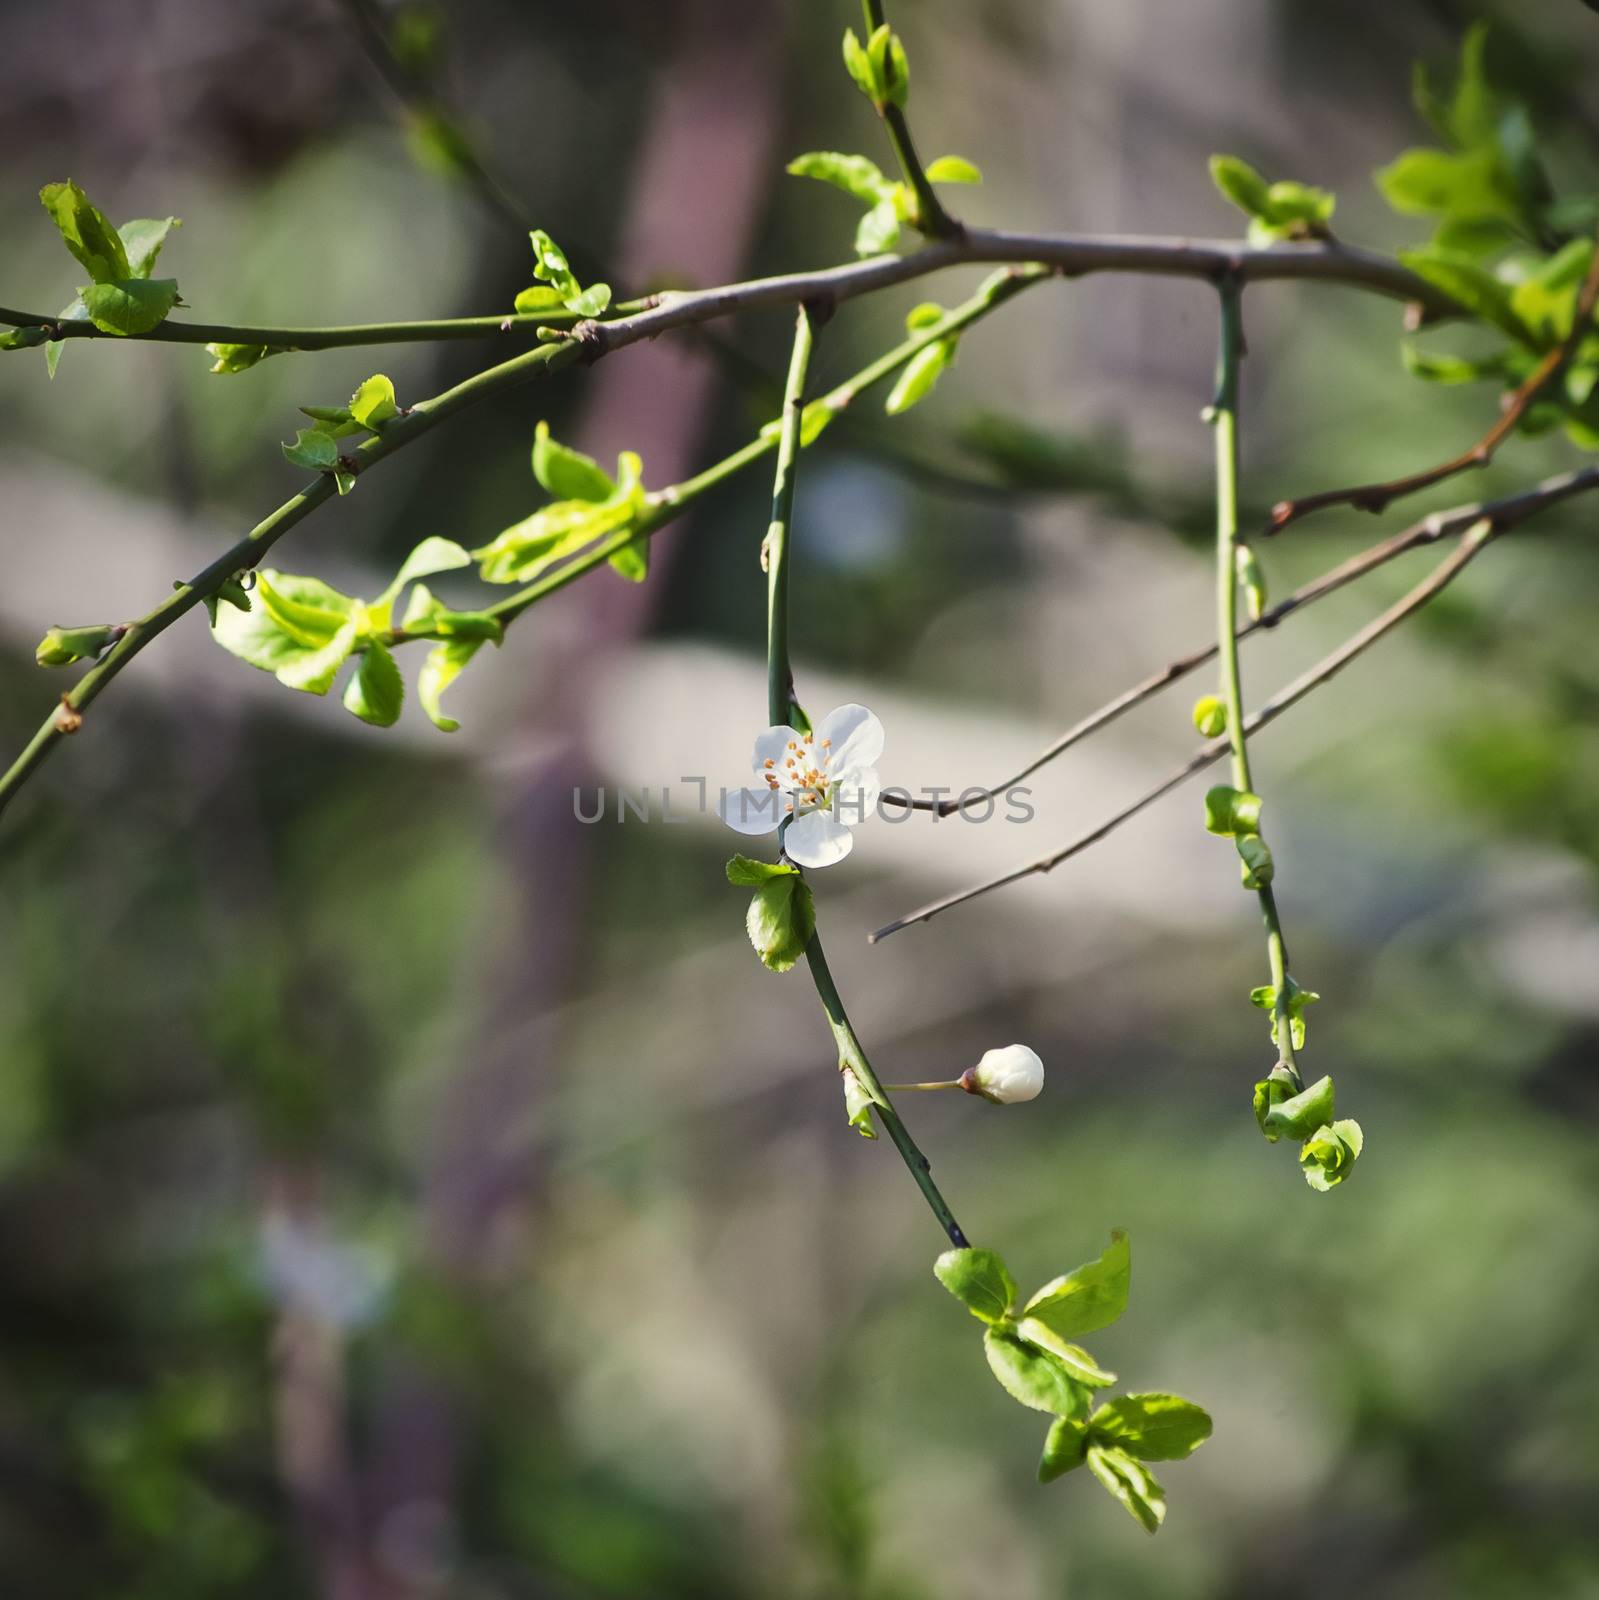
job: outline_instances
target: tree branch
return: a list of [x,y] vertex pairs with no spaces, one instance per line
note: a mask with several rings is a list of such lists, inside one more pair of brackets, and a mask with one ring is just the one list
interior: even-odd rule
[[[1247,719],[1245,730],[1250,733],[1268,725],[1439,593],[1491,538],[1506,533],[1548,507],[1599,488],[1599,468],[1589,468],[1551,478],[1513,497],[1434,515],[1357,560],[1365,560],[1380,550],[1384,561],[1404,550],[1462,533],[1462,543],[1430,576],[1352,638],[1288,685]],[[871,943],[997,889],[1052,868],[1089,848],[1185,781],[1229,754],[1230,744],[1225,735],[1200,746],[1188,760],[1117,813],[1052,854],[983,883],[928,903],[868,935]]]
[[1473,468],[1487,467],[1501,444],[1513,433],[1529,410],[1563,376],[1581,342],[1590,330],[1599,297],[1599,239],[1595,253],[1575,306],[1571,333],[1555,348],[1546,353],[1529,377],[1505,399],[1499,419],[1477,442],[1461,454],[1425,470],[1394,479],[1327,491],[1280,502],[1274,507],[1265,534],[1274,535],[1316,511],[1342,503],[1370,513],[1382,513],[1393,500],[1410,495]]

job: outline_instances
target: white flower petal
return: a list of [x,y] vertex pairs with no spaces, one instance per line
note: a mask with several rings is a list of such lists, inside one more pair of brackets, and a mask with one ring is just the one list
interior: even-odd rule
[[819,868],[837,863],[849,854],[854,840],[850,829],[837,821],[829,811],[815,810],[807,813],[792,824],[784,836],[783,851],[791,860],[802,867]]
[[883,753],[885,734],[880,720],[864,706],[852,703],[837,708],[826,716],[816,730],[817,746],[825,751],[829,774],[874,767]]
[[881,791],[881,786],[876,768],[865,767],[855,769],[829,780],[829,792],[834,813],[838,820],[849,827],[857,826],[875,815]]
[[762,785],[758,788],[746,788],[726,792],[719,802],[718,812],[723,821],[740,833],[751,835],[767,834],[775,830],[785,815],[785,804],[781,792]]
[[791,741],[798,746],[803,737],[797,730],[787,726],[773,726],[761,733],[755,741],[752,758],[752,770],[759,773],[766,769],[765,763],[769,760],[775,763],[775,769],[780,771],[784,759],[789,755],[788,746]]
[[1029,1101],[1041,1092],[1044,1081],[1044,1068],[1040,1057],[1028,1047],[1018,1044],[988,1050],[972,1071],[976,1092],[995,1103],[1008,1104]]

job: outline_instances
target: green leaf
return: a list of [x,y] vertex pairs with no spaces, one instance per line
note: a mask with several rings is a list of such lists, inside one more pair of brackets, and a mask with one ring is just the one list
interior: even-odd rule
[[480,575],[488,582],[528,582],[553,564],[578,552],[596,539],[638,527],[648,506],[640,480],[642,467],[638,455],[626,451],[619,457],[617,480],[609,498],[602,502],[582,500],[557,501],[502,532],[494,541],[472,553],[480,564]]
[[903,369],[885,402],[885,413],[895,415],[909,409],[931,392],[943,370],[953,361],[957,341],[951,337],[931,343],[919,352]]
[[351,418],[362,427],[375,433],[381,431],[384,424],[399,415],[393,384],[386,375],[378,374],[365,380],[352,395],[348,408]]
[[301,653],[286,661],[275,670],[279,681],[292,688],[317,695],[325,695],[331,687],[338,670],[353,652],[359,642],[359,633],[355,622],[349,622],[339,629],[326,645],[317,650]]
[[53,220],[69,250],[96,283],[118,283],[134,277],[123,241],[102,213],[92,204],[79,186],[70,180],[46,185],[40,190],[40,200]]
[[648,577],[650,544],[642,538],[620,548],[608,558],[610,566],[621,576],[631,582],[644,582]]
[[874,32],[866,48],[884,102],[902,109],[908,102],[909,78],[908,60],[899,36],[884,24]]
[[1024,1315],[1015,1330],[1019,1337],[1043,1350],[1055,1359],[1075,1382],[1091,1389],[1108,1387],[1116,1381],[1116,1374],[1103,1369],[1091,1355],[1081,1347],[1061,1338],[1042,1320]]
[[1374,176],[1378,188],[1393,209],[1405,214],[1445,216],[1456,222],[1518,222],[1522,209],[1495,147],[1484,147],[1457,155],[1427,147],[1408,150]]
[[778,878],[797,874],[798,869],[787,863],[768,863],[736,853],[726,864],[726,874],[728,882],[735,886],[757,887]]
[[49,330],[43,326],[35,325],[8,329],[0,334],[0,351],[34,348],[49,341]]
[[891,195],[875,204],[859,221],[855,238],[855,249],[858,255],[865,258],[890,251],[898,240],[901,227],[901,220],[895,197]]
[[1268,1107],[1261,1121],[1262,1130],[1273,1143],[1281,1136],[1303,1141],[1333,1118],[1335,1095],[1331,1076],[1324,1076],[1298,1094],[1275,1102]]
[[433,596],[425,584],[417,583],[413,589],[400,628],[409,638],[490,640],[498,644],[503,639],[504,625],[498,618],[486,611],[459,612],[451,610]]
[[[802,447],[807,447],[816,440],[838,413],[834,406],[826,397],[807,403],[801,416],[800,441]],[[780,438],[782,428],[782,419],[774,419],[760,427],[760,439],[768,441]]]
[[442,711],[440,702],[442,694],[459,675],[485,642],[483,638],[460,638],[438,644],[426,656],[418,678],[418,697],[426,714],[440,731],[453,732],[459,728],[459,722]]
[[129,278],[121,280],[97,282],[80,290],[80,295],[90,321],[103,332],[125,336],[135,336],[148,333],[163,321],[177,301],[178,289],[176,280]]
[[1205,798],[1206,827],[1211,833],[1226,837],[1258,834],[1262,799],[1252,792],[1239,790],[1228,785],[1218,785],[1207,791]]
[[814,903],[810,888],[797,873],[772,879],[758,888],[751,900],[746,920],[747,932],[757,955],[770,970],[781,972],[789,970],[803,957],[815,929]]
[[264,614],[278,629],[303,648],[319,649],[352,618],[357,602],[314,578],[266,569],[257,574],[256,590]]
[[284,456],[291,464],[313,471],[329,471],[337,465],[340,452],[335,437],[323,428],[298,429],[294,443],[282,443],[281,448]]
[[115,630],[112,625],[90,625],[79,627],[52,626],[36,648],[35,657],[37,664],[44,667],[57,667],[70,665],[82,660],[94,658],[110,643]]
[[1503,380],[1509,377],[1505,353],[1478,359],[1471,359],[1445,354],[1433,354],[1422,350],[1413,339],[1401,340],[1400,349],[1401,359],[1407,371],[1425,381],[1448,385],[1458,385],[1491,379]]
[[1033,1409],[1060,1416],[1080,1418],[1086,1415],[1089,1392],[1073,1382],[1059,1364],[1041,1350],[998,1328],[988,1327],[984,1334],[984,1349],[990,1368],[996,1379],[1014,1399]]
[[1223,154],[1213,154],[1208,161],[1212,181],[1224,197],[1251,217],[1267,217],[1270,206],[1267,182],[1253,167],[1239,158]]
[[1143,1465],[1120,1448],[1090,1444],[1087,1450],[1088,1467],[1113,1497],[1118,1500],[1147,1532],[1154,1534],[1164,1520],[1166,1505],[1162,1487]]
[[283,353],[280,349],[271,346],[219,343],[206,344],[206,352],[215,359],[210,372],[221,374],[233,374],[245,371],[272,355]]
[[1120,1396],[1101,1405],[1090,1418],[1088,1425],[1097,1442],[1107,1443],[1142,1461],[1183,1460],[1211,1436],[1213,1420],[1201,1407],[1181,1397],[1165,1393],[1139,1393]]
[[[1303,989],[1289,976],[1286,987],[1287,993],[1284,1008],[1289,1015],[1291,1039],[1296,1050],[1304,1047],[1306,1032],[1304,1012],[1308,1005],[1320,999],[1319,993]],[[1272,1041],[1280,1045],[1276,1016],[1276,990],[1274,986],[1264,985],[1252,990],[1250,995],[1251,1003],[1273,1014]]]
[[1300,1152],[1300,1161],[1307,1183],[1315,1190],[1325,1192],[1343,1182],[1348,1176],[1363,1147],[1363,1133],[1358,1123],[1348,1118],[1321,1128],[1306,1141]]
[[1207,738],[1217,737],[1226,731],[1228,718],[1226,704],[1215,695],[1207,695],[1196,700],[1192,710],[1192,718],[1195,729]]
[[1058,1416],[1050,1426],[1038,1468],[1038,1478],[1041,1483],[1047,1483],[1082,1465],[1086,1457],[1089,1434],[1082,1422]]
[[541,284],[531,286],[519,292],[515,298],[513,310],[518,314],[525,315],[549,311],[562,307],[564,303],[561,293],[551,286]]
[[1291,180],[1281,180],[1271,184],[1267,192],[1268,220],[1275,227],[1292,232],[1295,224],[1303,224],[1302,231],[1312,234],[1324,233],[1336,209],[1336,197],[1326,190]]
[[1242,862],[1241,875],[1243,887],[1249,890],[1260,890],[1273,882],[1275,868],[1273,855],[1268,845],[1258,834],[1241,834],[1235,836],[1235,846]]
[[380,641],[373,639],[366,645],[358,671],[348,681],[343,698],[344,707],[361,720],[378,727],[392,726],[399,719],[404,695],[403,679],[391,653]]
[[1538,343],[1553,347],[1571,335],[1577,299],[1593,258],[1595,246],[1592,239],[1572,240],[1551,256],[1511,291],[1511,309]]
[[610,304],[612,293],[610,286],[604,283],[595,283],[571,296],[565,302],[568,309],[586,318],[595,318],[601,316]]
[[430,536],[422,541],[409,553],[389,587],[389,594],[397,595],[403,584],[416,579],[469,566],[472,560],[471,554],[455,541],[437,536]]
[[873,1101],[864,1088],[857,1074],[851,1066],[843,1065],[841,1069],[848,1125],[856,1128],[863,1137],[875,1140],[878,1136],[872,1121]]
[[941,322],[947,314],[946,309],[936,302],[921,302],[906,314],[905,325],[907,333],[913,336]]
[[1493,324],[1519,342],[1529,342],[1529,334],[1512,309],[1510,288],[1470,256],[1433,247],[1399,252],[1399,259],[1420,277],[1460,304],[1465,310]]
[[791,175],[806,177],[831,184],[868,205],[875,205],[890,197],[895,186],[870,159],[861,155],[829,151],[814,151],[801,154],[788,163],[786,170]]
[[867,52],[852,28],[847,28],[843,38],[843,61],[850,76],[862,93],[875,103],[883,99],[882,89],[877,80]]
[[537,425],[532,455],[532,468],[535,478],[544,489],[559,500],[603,502],[615,492],[616,483],[592,458],[557,442],[551,436],[547,423],[541,420]]
[[173,217],[158,219],[135,219],[121,224],[117,231],[126,253],[129,266],[128,277],[148,279],[170,231],[181,226],[181,219]]
[[1268,1121],[1272,1109],[1295,1094],[1295,1078],[1286,1064],[1280,1061],[1265,1078],[1254,1085],[1252,1100],[1254,1115],[1262,1133],[1269,1142],[1276,1143],[1280,1135],[1280,1130],[1274,1129]]
[[976,1317],[989,1324],[998,1324],[1008,1318],[1018,1296],[1018,1288],[1002,1258],[992,1250],[969,1247],[947,1250],[936,1259],[933,1270],[940,1283]]
[[981,184],[983,180],[981,171],[974,163],[957,156],[944,156],[934,160],[925,168],[925,175],[930,182],[950,184]]
[[1097,1260],[1084,1264],[1073,1271],[1050,1281],[1034,1294],[1024,1309],[1025,1315],[1044,1324],[1057,1337],[1064,1339],[1096,1331],[1115,1322],[1125,1311],[1130,1285],[1130,1246],[1125,1232],[1112,1230],[1110,1245]]

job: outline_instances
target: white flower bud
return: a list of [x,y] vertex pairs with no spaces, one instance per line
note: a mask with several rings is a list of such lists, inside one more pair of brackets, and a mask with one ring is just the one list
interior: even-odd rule
[[959,1081],[961,1088],[997,1104],[1021,1103],[1036,1098],[1043,1088],[1044,1068],[1041,1059],[1034,1051],[1022,1044],[1013,1045],[988,1050],[975,1067],[968,1068]]

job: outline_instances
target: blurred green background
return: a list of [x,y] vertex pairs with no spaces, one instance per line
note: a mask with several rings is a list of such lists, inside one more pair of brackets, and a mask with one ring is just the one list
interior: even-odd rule
[[[1172,1514],[1153,1542],[1089,1482],[1033,1483],[1042,1426],[988,1380],[973,1327],[928,1272],[941,1239],[890,1149],[846,1131],[826,1026],[804,975],[770,976],[750,954],[715,821],[578,824],[572,791],[739,781],[763,710],[763,471],[662,535],[642,591],[601,572],[537,610],[452,690],[463,731],[439,736],[414,706],[385,734],[216,650],[192,615],[138,662],[6,816],[0,839],[0,1593],[33,1597],[954,1597],[1483,1596],[1599,1595],[1599,1156],[1599,747],[1592,511],[1581,501],[1498,544],[1442,602],[1258,741],[1295,974],[1320,993],[1307,1054],[1368,1138],[1356,1178],[1316,1196],[1248,1115],[1269,1047],[1246,991],[1266,976],[1255,908],[1185,790],[1071,865],[869,949],[863,934],[928,897],[1042,853],[1151,783],[1191,746],[1192,680],[1039,775],[1031,824],[874,823],[816,890],[835,970],[885,1079],[945,1077],[1014,1038],[1045,1056],[1047,1092],[1020,1111],[937,1095],[906,1107],[966,1227],[1036,1283],[1132,1233],[1132,1309],[1094,1348],[1134,1384],[1191,1394],[1216,1416],[1215,1440],[1165,1477]],[[780,168],[803,148],[886,150],[836,58],[847,0],[377,6],[324,0],[9,0],[0,88],[3,299],[52,311],[78,283],[35,193],[70,174],[113,216],[182,215],[163,262],[203,321],[331,322],[494,312],[529,280],[531,224],[624,294],[846,259],[854,208]],[[794,634],[801,693],[814,710],[859,698],[888,726],[885,783],[993,782],[1111,693],[1206,637],[1213,296],[1200,284],[1109,278],[1039,288],[973,333],[933,400],[893,423],[865,405],[807,458],[799,496]],[[1407,98],[1410,62],[1449,63],[1473,18],[1495,17],[1490,64],[1535,97],[1556,171],[1592,182],[1599,19],[1574,0],[1318,6],[1286,0],[898,0],[921,146],[978,160],[989,183],[958,196],[974,221],[1087,232],[1236,233],[1204,170],[1213,148],[1339,191],[1342,236],[1391,249],[1425,234],[1385,211],[1368,173],[1425,134]],[[31,659],[45,625],[140,613],[297,487],[277,448],[305,403],[336,403],[374,369],[414,400],[496,359],[497,342],[297,355],[223,379],[196,348],[70,344],[53,384],[36,353],[0,362],[0,733],[18,749],[60,689]],[[540,502],[526,459],[536,419],[605,459],[636,448],[655,487],[730,451],[773,413],[789,321],[776,312],[629,351],[442,427],[290,536],[274,560],[366,594],[428,533],[478,545]],[[1278,284],[1250,291],[1244,441],[1250,504],[1427,463],[1483,431],[1492,396],[1422,387],[1399,368],[1397,307],[1343,290]],[[1245,683],[1257,700],[1416,580],[1422,554],[1248,645]],[[821,384],[864,365],[929,289],[952,304],[974,272],[849,305],[824,332]],[[1263,550],[1278,595],[1376,535],[1374,519],[1336,511]],[[1574,458],[1557,434],[1384,519],[1529,482]]]

